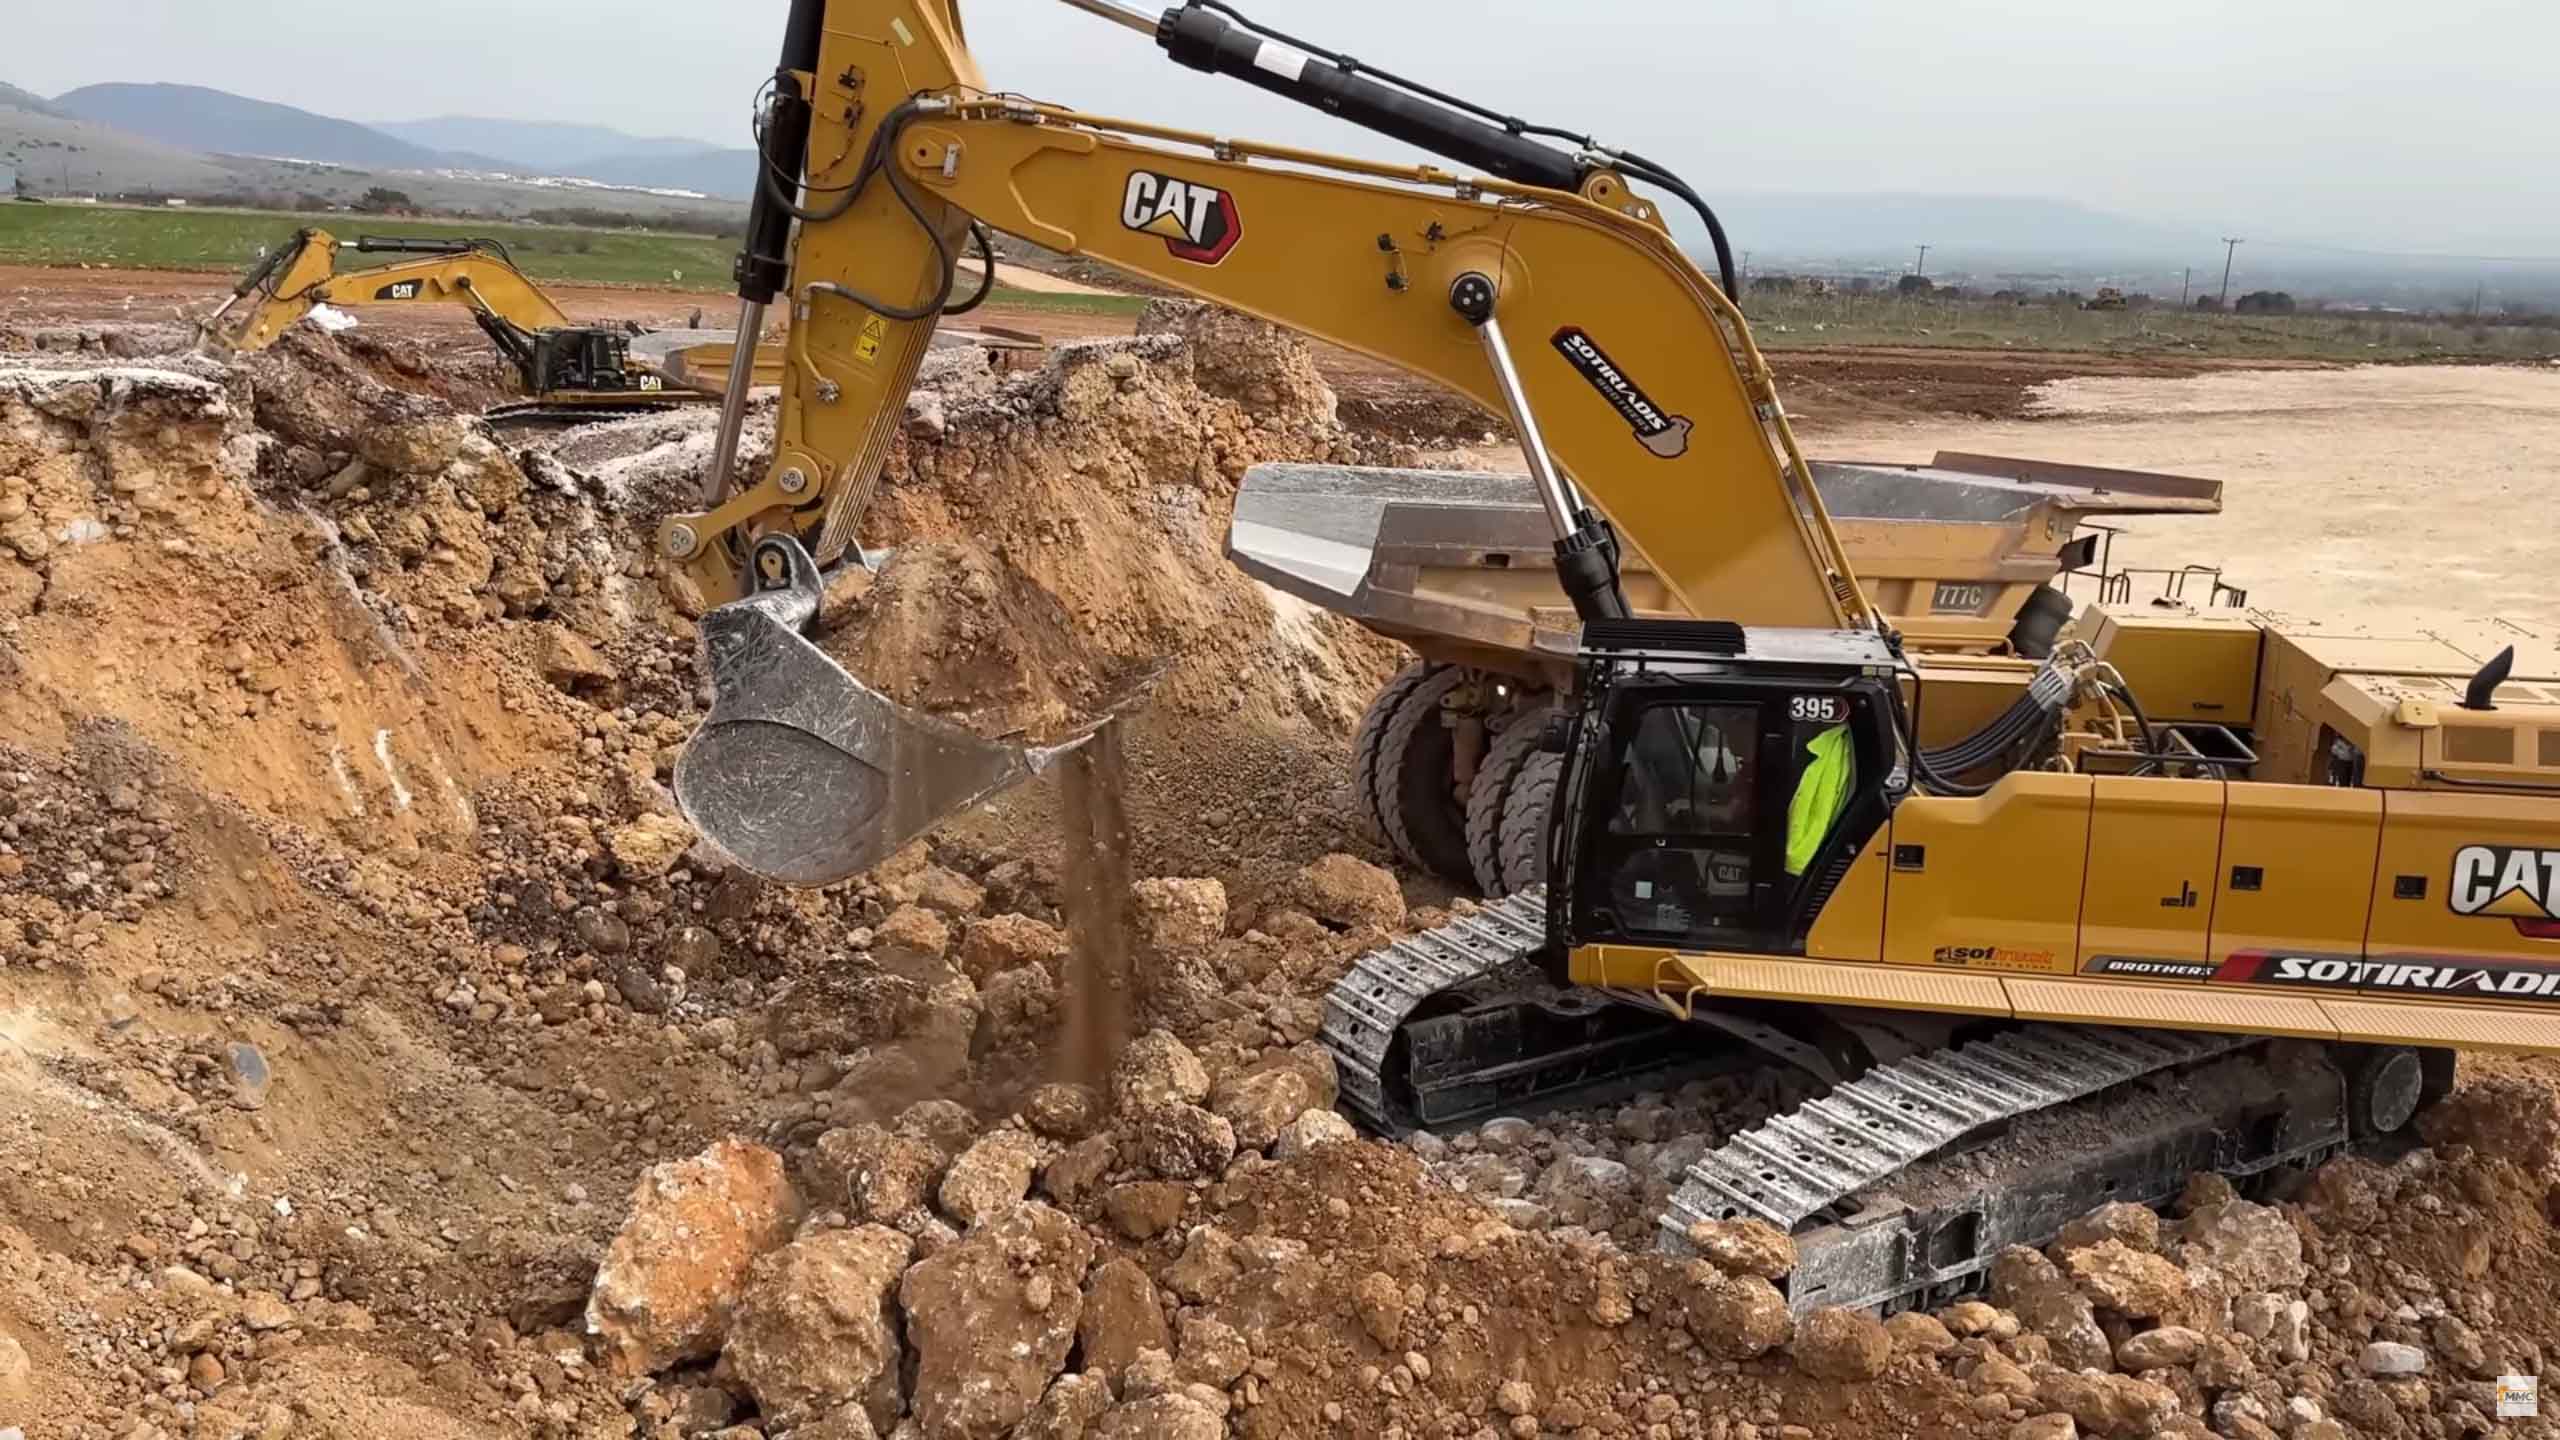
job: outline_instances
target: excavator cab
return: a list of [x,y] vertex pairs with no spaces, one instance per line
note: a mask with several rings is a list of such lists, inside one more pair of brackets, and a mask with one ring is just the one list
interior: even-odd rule
[[531,372],[526,377],[528,393],[653,391],[663,388],[663,380],[654,374],[633,371],[628,359],[628,338],[623,332],[608,328],[586,327],[543,332],[531,337]]
[[1549,836],[1552,892],[1569,899],[1549,910],[1557,954],[1592,945],[1801,955],[1814,917],[1910,783],[1901,758],[1902,713],[1893,657],[1880,638],[1856,632],[1753,630],[1721,622],[1597,621],[1584,626],[1579,707],[1566,736],[1566,773]]

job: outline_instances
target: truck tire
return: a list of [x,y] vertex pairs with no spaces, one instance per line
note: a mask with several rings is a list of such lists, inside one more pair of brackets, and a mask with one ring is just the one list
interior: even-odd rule
[[1378,801],[1377,773],[1381,742],[1390,723],[1414,690],[1443,667],[1416,660],[1398,671],[1384,686],[1368,707],[1354,737],[1352,787],[1356,803],[1370,837],[1393,848]]
[[1521,766],[1506,795],[1500,834],[1501,879],[1511,894],[1545,883],[1548,822],[1563,756],[1541,751],[1531,754]]
[[1466,845],[1464,808],[1455,779],[1454,733],[1441,719],[1442,701],[1466,680],[1466,671],[1451,666],[1431,673],[1396,706],[1378,738],[1374,795],[1389,843],[1400,857],[1463,887],[1474,883]]
[[1550,710],[1542,697],[1519,708],[1488,749],[1468,794],[1466,833],[1471,868],[1481,893],[1488,899],[1502,899],[1514,892],[1504,877],[1501,854],[1501,834],[1508,796],[1523,765],[1537,753]]

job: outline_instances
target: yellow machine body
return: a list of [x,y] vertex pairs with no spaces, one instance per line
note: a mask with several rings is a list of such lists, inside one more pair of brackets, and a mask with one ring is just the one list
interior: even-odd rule
[[[1509,404],[1482,337],[1452,300],[1468,276],[1489,280],[1549,457],[1641,562],[1649,605],[1744,627],[1878,642],[1879,615],[1817,493],[1743,318],[1618,173],[1594,167],[1576,192],[1260,145],[1040,104],[990,91],[948,0],[835,0],[815,67],[790,77],[810,103],[809,164],[789,277],[790,326],[775,455],[764,476],[661,528],[662,547],[714,602],[815,591],[749,551],[762,536],[792,537],[821,565],[849,553],[972,221],[1270,320],[1427,378],[1497,412]],[[1750,998],[2256,1034],[2560,1051],[2560,656],[2526,653],[2481,709],[2466,705],[2495,652],[2425,636],[2350,638],[2273,619],[2114,605],[2091,610],[2074,636],[2083,657],[2061,750],[1971,796],[1896,791],[1889,814],[1828,894],[1801,945],[1741,953],[1586,944],[1568,956],[1570,979],[1683,1005]],[[748,631],[712,639],[723,699],[705,733],[728,726],[740,758],[782,728],[895,801],[917,777],[897,756],[886,705],[779,623]],[[1926,736],[2016,702],[2040,667],[2000,655],[1912,656],[1865,675],[1908,690]],[[734,785],[708,765],[679,794],[732,802],[754,832],[766,797],[808,799],[785,766]],[[2136,733],[2184,736],[2185,759],[2124,755],[2128,719],[2089,679],[2157,702]],[[853,736],[826,734],[830,702],[793,689],[795,675],[868,705]],[[859,824],[894,811],[930,823],[930,805],[859,806]]]
[[2248,780],[2026,770],[2005,776],[1981,798],[1914,796],[1901,801],[1823,908],[1800,958],[1591,945],[1573,955],[1570,974],[1584,984],[1654,992],[1676,1009],[1710,995],[2388,1043],[2560,1053],[2560,653],[2525,654],[2486,710],[2463,707],[2467,684],[2494,653],[2431,634],[2338,635],[2265,617],[2097,608],[2082,619],[2080,632],[2155,705],[2151,719],[2210,721],[2256,741]]

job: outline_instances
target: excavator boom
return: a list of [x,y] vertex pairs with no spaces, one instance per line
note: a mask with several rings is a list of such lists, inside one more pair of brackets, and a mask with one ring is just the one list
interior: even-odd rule
[[[1514,421],[1539,485],[1568,594],[1590,615],[1626,614],[1616,583],[1623,543],[1683,610],[1767,625],[1866,630],[1876,624],[1738,311],[1674,240],[1661,213],[1606,156],[1569,154],[1428,102],[1371,95],[1371,82],[1310,60],[1283,94],[1369,116],[1381,128],[1484,163],[1494,176],[1362,161],[991,96],[947,0],[800,0],[794,10],[743,277],[751,316],[763,292],[792,306],[775,458],[760,479],[662,527],[662,547],[715,602],[793,586],[798,567],[762,541],[789,536],[823,567],[856,553],[855,534],[953,283],[954,262],[975,223],[1266,319],[1431,379]],[[757,663],[728,665],[714,642],[715,708],[694,761],[678,771],[679,795],[698,825],[758,869],[823,852],[851,875],[930,822],[930,808],[906,800],[928,784],[886,739],[916,727],[812,647],[756,647]],[[878,799],[795,813],[867,834],[779,834],[758,795],[772,785],[712,759],[747,753],[716,738],[726,723],[757,724],[817,691],[864,715],[859,747],[818,746],[831,765],[799,770],[806,787]],[[1177,58],[1232,73],[1254,71],[1259,42],[1179,19],[1166,20]],[[759,247],[777,215],[799,226],[785,276]]]
[[[264,349],[320,305],[465,305],[477,315],[493,318],[523,333],[574,328],[574,322],[492,242],[363,238],[347,247],[326,231],[308,228],[246,275],[222,308],[205,323],[206,336],[241,354]],[[345,272],[336,269],[341,249],[359,253],[406,253],[418,257]]]

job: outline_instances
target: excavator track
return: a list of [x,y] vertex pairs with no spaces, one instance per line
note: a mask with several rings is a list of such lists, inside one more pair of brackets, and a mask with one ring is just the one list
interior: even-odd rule
[[1814,1097],[1731,1138],[1694,1163],[1658,1221],[1664,1251],[1687,1254],[1689,1228],[1698,1222],[1756,1218],[1794,1237],[1799,1260],[1781,1286],[1798,1312],[1830,1303],[1885,1310],[1945,1302],[1975,1287],[2002,1248],[2046,1243],[2066,1222],[2106,1202],[2165,1203],[2199,1169],[2241,1178],[2326,1157],[2373,1130],[2350,1122],[2361,1056],[2345,1048],[2243,1035],[2034,1023],[1874,1065],[1850,1077],[1747,1016],[1701,1010],[1686,1024],[1652,1010],[1640,995],[1556,987],[1534,960],[1545,941],[1545,892],[1528,890],[1365,955],[1329,995],[1321,1037],[1338,1062],[1343,1105],[1376,1131],[1446,1130],[1487,1115],[1581,1102],[1662,1070],[1792,1061],[1824,1088]]
[[1374,1129],[1391,1134],[1541,1104],[1643,1074],[1709,1059],[1687,1027],[1595,992],[1560,990],[1531,961],[1546,937],[1542,886],[1485,907],[1432,930],[1401,938],[1363,957],[1329,994],[1320,1037],[1338,1062],[1343,1104]]
[[2158,1071],[2191,1064],[2244,1046],[2245,1036],[2038,1024],[1958,1048],[1928,1052],[1878,1067],[1735,1137],[1694,1164],[1658,1223],[1679,1244],[1695,1221],[1757,1218],[1788,1232],[1807,1219],[1973,1133],[2026,1114],[2065,1105]]
[[607,405],[585,405],[529,400],[496,405],[483,412],[482,419],[488,423],[522,429],[562,429],[631,418],[635,416],[666,414],[685,407],[685,403],[676,401]]
[[2341,1152],[2353,1136],[2384,1138],[2352,1120],[2354,1057],[2340,1047],[2239,1035],[2032,1024],[1974,1042],[1887,1062],[1733,1138],[1695,1163],[1659,1221],[1665,1252],[1689,1253],[1688,1229],[1699,1221],[1759,1219],[1794,1237],[1798,1263],[1781,1283],[1796,1312],[1829,1305],[1888,1310],[1945,1303],[1976,1286],[2002,1249],[2046,1244],[2069,1221],[2109,1201],[2163,1204],[2198,1170],[2241,1179]]

